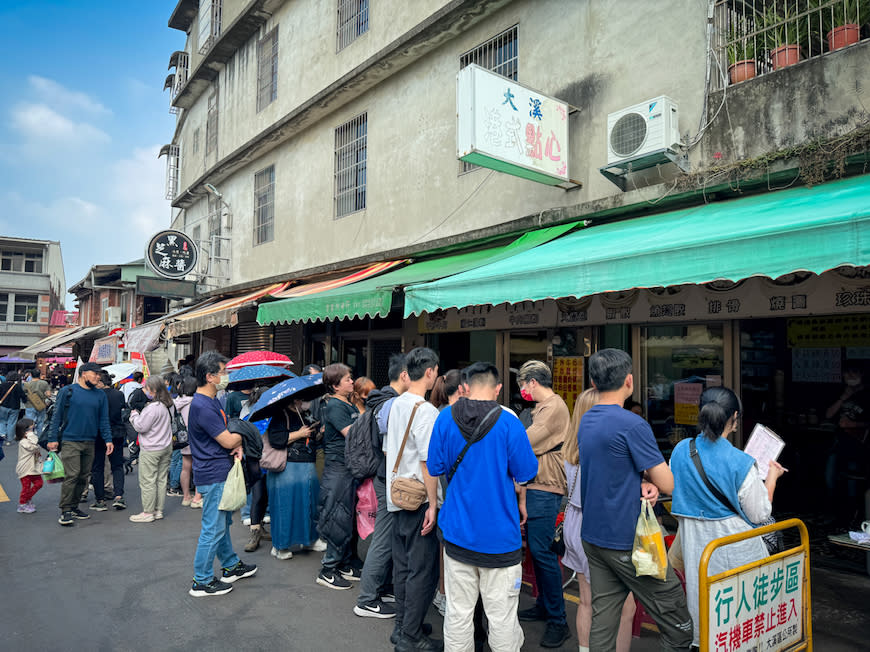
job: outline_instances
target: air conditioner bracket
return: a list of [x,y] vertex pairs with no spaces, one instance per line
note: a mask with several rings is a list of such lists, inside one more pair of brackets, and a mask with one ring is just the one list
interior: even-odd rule
[[688,174],[690,170],[688,155],[671,148],[663,148],[646,154],[640,157],[627,159],[615,162],[599,168],[599,172],[623,191],[628,190],[626,181],[629,174],[654,167],[661,164],[672,163],[678,167],[682,172]]

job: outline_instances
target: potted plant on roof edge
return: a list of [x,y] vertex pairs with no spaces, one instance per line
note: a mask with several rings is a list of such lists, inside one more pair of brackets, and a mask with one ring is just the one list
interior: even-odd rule
[[826,24],[831,29],[826,33],[829,51],[834,51],[843,47],[856,43],[860,40],[860,31],[862,22],[866,23],[870,15],[870,0],[843,0],[833,7],[830,14],[830,21],[827,10],[823,14]]
[[757,71],[755,57],[755,48],[753,40],[739,34],[736,26],[732,26],[729,37],[729,42],[727,47],[729,84],[735,84],[755,77]]
[[770,5],[761,17],[764,30],[764,42],[770,57],[770,61],[774,71],[801,61],[801,43],[803,42],[804,32],[802,21],[796,18],[796,12],[787,6],[781,6],[778,11],[775,5]]

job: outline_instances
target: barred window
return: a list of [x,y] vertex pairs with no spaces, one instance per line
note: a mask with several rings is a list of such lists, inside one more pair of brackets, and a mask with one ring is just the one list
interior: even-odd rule
[[337,50],[340,51],[367,31],[369,26],[368,15],[368,0],[337,0]]
[[221,32],[222,14],[222,0],[200,0],[199,7],[198,28],[199,26],[199,37],[198,41],[200,54],[204,54],[210,49]]
[[222,224],[222,215],[221,202],[219,198],[209,194],[207,200],[208,211],[207,222],[212,257],[220,257]]
[[278,62],[278,31],[277,27],[258,42],[257,102],[257,111],[259,112],[277,98]]
[[8,293],[0,293],[0,322],[6,322],[8,319],[8,301],[9,297]]
[[217,132],[218,126],[218,90],[216,84],[208,98],[207,110],[206,133],[205,154],[208,155],[217,151],[217,144],[218,136]]
[[335,217],[341,217],[366,208],[366,167],[367,145],[367,114],[363,113],[335,129],[335,188],[334,193]]
[[168,200],[173,200],[177,194],[179,181],[180,157],[180,146],[176,145],[167,145],[160,149],[160,156],[167,155],[166,166],[166,175],[165,198]]
[[714,30],[713,50],[715,57],[711,87],[715,89],[773,72],[802,60],[823,55],[868,38],[868,33],[859,27],[867,22],[870,13],[866,0],[716,0],[714,11]]
[[[476,64],[514,81],[518,81],[518,25],[514,25],[482,44],[466,52],[460,56],[460,70],[471,64]],[[460,161],[460,174],[479,168],[474,164]]]
[[255,174],[254,185],[254,229],[253,238],[254,246],[274,240],[274,215],[275,169],[273,165]]

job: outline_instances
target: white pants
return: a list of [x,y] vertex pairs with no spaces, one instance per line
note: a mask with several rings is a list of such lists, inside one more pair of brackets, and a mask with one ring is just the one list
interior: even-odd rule
[[519,652],[524,641],[524,635],[518,619],[517,612],[522,574],[521,564],[503,568],[482,568],[458,562],[445,553],[444,560],[446,607],[444,626],[444,638],[445,652],[474,652],[473,617],[478,596],[481,597],[489,625],[489,645],[493,652]]

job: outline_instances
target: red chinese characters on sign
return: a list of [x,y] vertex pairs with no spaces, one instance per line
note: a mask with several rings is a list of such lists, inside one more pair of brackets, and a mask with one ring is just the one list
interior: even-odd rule
[[526,152],[527,156],[541,160],[543,155],[542,154],[541,136],[542,136],[541,128],[529,122],[526,126],[526,140],[527,148]]

